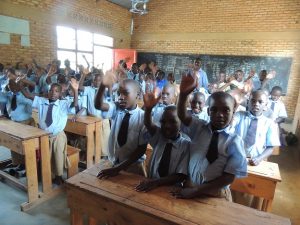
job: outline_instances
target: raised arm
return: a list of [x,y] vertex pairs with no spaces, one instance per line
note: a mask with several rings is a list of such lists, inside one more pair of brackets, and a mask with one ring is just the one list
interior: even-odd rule
[[193,117],[187,114],[186,104],[188,97],[189,94],[197,87],[198,83],[198,81],[195,73],[191,75],[187,74],[182,75],[182,77],[180,87],[180,91],[177,109],[178,109],[178,116],[184,125],[189,126],[191,122],[192,118]]
[[84,86],[83,86],[85,79],[89,72],[89,70],[87,69],[83,69],[82,74],[81,72],[81,76],[79,82],[79,90],[84,90]]
[[73,104],[75,108],[78,108],[78,91],[79,85],[76,79],[75,78],[71,78],[70,81],[70,85],[74,93],[74,97]]
[[113,84],[114,83],[118,80],[117,79],[113,71],[107,71],[105,74],[105,75],[96,95],[94,104],[96,109],[104,111],[108,111],[109,109],[109,104],[104,102],[104,93],[106,88],[111,88]]
[[57,70],[56,65],[51,65],[51,66],[47,74],[46,83],[50,85],[52,81],[51,82],[51,77],[56,74]]
[[144,100],[144,106],[145,110],[144,119],[144,124],[149,132],[152,136],[155,134],[157,127],[152,121],[152,117],[151,113],[153,108],[159,101],[161,97],[161,95],[160,94],[157,98],[155,95],[154,90],[153,92],[144,94],[143,98]]

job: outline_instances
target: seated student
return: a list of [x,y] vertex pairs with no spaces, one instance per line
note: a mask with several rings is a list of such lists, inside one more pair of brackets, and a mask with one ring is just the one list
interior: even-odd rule
[[198,119],[203,120],[207,122],[209,122],[209,116],[207,112],[207,107],[205,107],[205,96],[203,93],[199,92],[194,92],[190,101],[190,103],[191,109],[187,111],[190,115]]
[[277,124],[284,123],[286,118],[287,118],[287,114],[286,109],[284,104],[280,99],[280,98],[282,95],[282,88],[278,86],[276,86],[272,88],[271,94],[271,98],[268,103],[268,108],[270,108],[273,112],[275,121]]
[[[8,114],[11,120],[20,123],[32,126],[35,126],[35,123],[32,117],[32,100],[26,98],[21,92],[21,88],[20,83],[17,83],[13,80],[9,80],[8,87],[10,91],[5,93],[7,100],[7,102]],[[21,171],[25,169],[25,160],[24,156],[17,153],[11,150],[12,164],[7,167],[11,168],[7,171],[12,175],[16,175],[18,174],[23,176],[25,175],[25,171],[22,173],[17,173],[17,171]]]
[[105,89],[111,87],[117,78],[114,73],[110,71],[106,73],[95,98],[95,108],[103,111],[103,117],[112,119],[111,132],[109,138],[108,158],[113,167],[100,171],[98,175],[100,179],[116,176],[121,170],[127,170],[127,171],[139,174],[145,174],[143,167],[144,158],[142,158],[146,150],[147,144],[144,139],[145,128],[143,123],[144,117],[144,112],[137,105],[140,90],[137,82],[131,79],[126,79],[121,81],[118,91],[119,95],[118,102],[104,102],[104,95]]
[[[264,91],[260,90],[251,93],[249,103],[249,111],[245,112],[240,111],[236,113],[232,125],[238,135],[243,139],[244,143],[244,150],[246,155],[248,159],[248,163],[253,166],[258,165],[262,160],[266,160],[273,152],[273,147],[280,145],[279,139],[278,130],[275,124],[272,120],[268,118],[263,115],[263,111],[266,106],[267,102],[267,97]],[[234,198],[235,202],[244,204],[260,210],[262,201],[259,200],[259,198],[251,198],[253,197],[245,194],[234,193]]]
[[[67,139],[64,130],[67,122],[70,105],[67,100],[60,100],[62,90],[60,85],[54,82],[51,86],[48,94],[48,98],[36,96],[22,88],[23,95],[28,98],[33,100],[32,108],[38,108],[39,127],[42,129],[51,133],[49,138],[51,154],[52,172],[55,177],[53,182],[58,185],[62,184],[64,182],[62,177],[64,168],[68,168],[70,163],[67,157]],[[71,79],[70,83],[72,88],[74,92],[74,107],[77,107],[78,85],[77,81],[75,79]]]
[[269,80],[273,78],[274,77],[276,73],[275,71],[270,71],[268,74],[267,70],[261,70],[259,74],[259,79],[257,79],[253,80],[253,86],[252,91],[255,91],[261,89],[265,89],[269,91],[270,91]]
[[142,181],[135,188],[135,190],[145,192],[155,188],[159,186],[176,184],[177,183],[182,183],[187,177],[187,171],[189,155],[189,142],[180,133],[180,121],[177,115],[177,111],[176,106],[173,105],[165,107],[161,120],[161,128],[152,123],[151,111],[158,101],[160,97],[155,97],[154,93],[149,93],[144,96],[144,106],[145,108],[144,123],[150,135],[150,144],[153,148],[153,152],[151,157],[149,169],[149,175],[150,179]]
[[[67,100],[71,103],[71,108],[70,112],[75,115],[73,119],[73,121],[76,121],[76,118],[79,116],[86,116],[87,114],[87,96],[83,95],[82,91],[78,96],[78,106],[75,108],[72,103],[74,102],[74,93],[71,87],[70,89],[69,87],[68,91],[68,95],[64,98]],[[75,77],[74,79],[76,79]]]
[[224,197],[228,200],[231,200],[231,194],[228,186],[233,182],[236,177],[242,177],[247,175],[247,163],[245,154],[242,148],[242,139],[237,135],[230,132],[229,126],[234,113],[235,101],[228,93],[222,92],[216,92],[212,94],[208,100],[208,110],[210,117],[210,122],[206,123],[193,117],[187,113],[186,107],[186,103],[188,96],[197,86],[197,79],[195,75],[184,75],[181,82],[178,106],[178,115],[182,122],[186,127],[185,132],[191,139],[189,168],[190,186],[179,190],[175,190],[172,194],[177,198],[190,198],[199,197],[205,195],[209,195],[219,197]]
[[173,85],[169,84],[167,84],[167,85],[163,87],[161,94],[161,101],[154,107],[152,111],[153,123],[157,125],[158,126],[160,126],[160,120],[165,107],[169,105],[171,105],[175,103],[175,90]]
[[128,79],[132,79],[138,81],[139,79],[139,68],[137,64],[138,63],[133,63],[131,67],[131,71],[130,69],[127,73],[127,77]]
[[261,90],[265,93],[267,97],[267,101],[266,105],[263,110],[263,115],[268,118],[274,121],[275,121],[276,117],[275,119],[275,115],[273,111],[270,107],[268,107],[270,100],[270,94],[268,90],[266,89],[258,89]]

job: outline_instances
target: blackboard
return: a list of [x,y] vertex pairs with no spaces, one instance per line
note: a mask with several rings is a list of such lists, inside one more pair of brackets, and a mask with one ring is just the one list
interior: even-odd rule
[[280,57],[258,56],[242,56],[208,55],[201,55],[183,54],[161,53],[138,52],[138,64],[147,63],[151,61],[155,61],[161,69],[167,73],[172,71],[175,75],[176,82],[180,81],[181,73],[187,69],[187,65],[192,62],[195,58],[200,57],[202,61],[202,68],[207,74],[209,82],[215,82],[220,71],[225,71],[227,75],[233,74],[236,70],[240,69],[245,72],[245,77],[247,76],[252,68],[254,68],[257,74],[253,79],[258,79],[258,74],[261,70],[266,69],[267,71],[274,70],[277,72],[275,78],[269,81],[270,89],[274,86],[278,86],[282,87],[284,95],[286,94],[291,67],[292,61],[292,57]]

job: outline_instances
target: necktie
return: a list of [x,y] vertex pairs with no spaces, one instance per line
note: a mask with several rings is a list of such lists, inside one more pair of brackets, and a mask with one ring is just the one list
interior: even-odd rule
[[257,127],[258,119],[255,118],[251,120],[250,125],[248,129],[247,134],[244,141],[246,146],[249,147],[251,147],[255,143]]
[[131,114],[127,112],[124,117],[121,124],[118,135],[117,139],[118,141],[119,146],[121,147],[125,144],[127,140],[128,130],[130,115]]
[[48,128],[52,123],[52,113],[54,104],[49,104],[48,109],[46,116],[45,122]]
[[164,151],[161,159],[159,165],[158,170],[158,174],[159,172],[160,177],[164,177],[168,175],[169,169],[170,160],[171,156],[172,147],[172,143],[167,143],[164,149]]
[[16,94],[14,94],[11,101],[11,110],[14,111],[16,109],[17,105],[17,98]]
[[210,164],[214,162],[218,157],[218,141],[219,133],[217,132],[213,132],[213,133],[208,150],[206,156],[206,157]]
[[275,106],[275,102],[272,102],[271,107],[272,111],[274,111]]

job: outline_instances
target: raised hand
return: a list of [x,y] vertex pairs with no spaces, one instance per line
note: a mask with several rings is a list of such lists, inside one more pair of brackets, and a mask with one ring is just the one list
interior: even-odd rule
[[275,78],[276,74],[276,71],[274,70],[272,70],[267,74],[266,79],[270,79],[268,80]]
[[75,78],[71,78],[70,80],[70,84],[73,90],[78,90],[79,87],[79,83]]
[[103,78],[102,84],[107,87],[111,87],[113,84],[117,82],[117,77],[114,72],[115,71],[110,70],[106,72]]
[[196,88],[198,84],[198,80],[196,75],[195,73],[191,75],[189,74],[183,74],[181,79],[180,88],[180,94],[188,95],[189,94]]
[[158,92],[155,90],[152,92],[150,92],[143,95],[144,107],[147,109],[151,110],[159,101],[161,97],[161,95],[159,94],[157,95],[156,93]]

